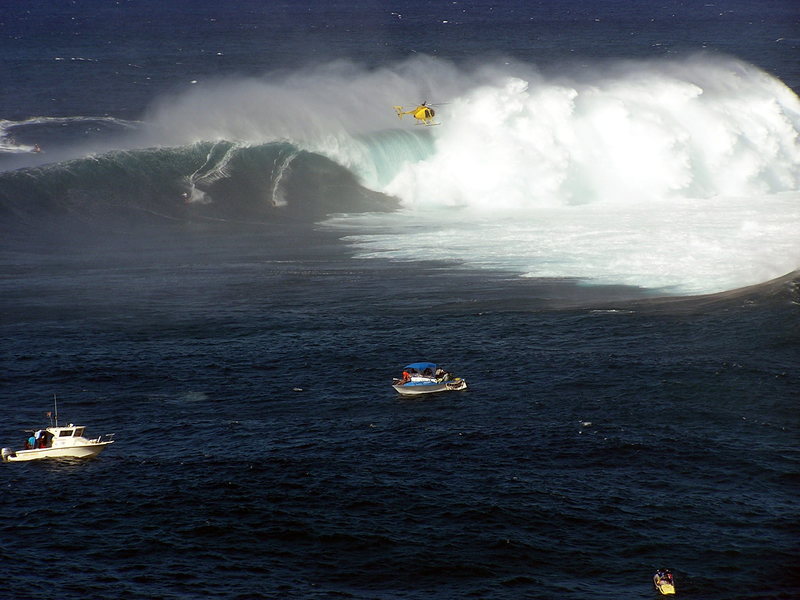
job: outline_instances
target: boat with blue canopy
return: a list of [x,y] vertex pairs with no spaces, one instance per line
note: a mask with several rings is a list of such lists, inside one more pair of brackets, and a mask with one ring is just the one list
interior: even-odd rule
[[467,389],[467,384],[465,380],[459,377],[453,377],[452,374],[439,367],[436,363],[428,362],[418,362],[404,366],[402,378],[393,378],[393,388],[402,395],[416,395],[450,391],[459,391]]

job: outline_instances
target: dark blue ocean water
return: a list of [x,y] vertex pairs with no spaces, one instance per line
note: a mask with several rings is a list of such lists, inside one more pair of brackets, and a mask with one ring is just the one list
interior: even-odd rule
[[[189,205],[180,200],[187,179],[229,146],[184,141],[142,150],[116,140],[146,119],[147,107],[206,79],[251,76],[342,58],[376,69],[419,53],[461,62],[499,53],[552,70],[594,59],[646,59],[697,51],[733,54],[798,87],[798,10],[793,3],[461,3],[159,3],[130,1],[20,4],[0,8],[0,118],[19,144],[43,143],[44,156],[6,152],[0,177],[0,445],[20,447],[24,428],[42,425],[57,393],[61,419],[87,425],[89,435],[115,431],[117,442],[96,460],[0,464],[0,598],[460,598],[603,599],[654,598],[651,574],[663,565],[675,570],[679,597],[712,600],[800,597],[798,550],[800,303],[797,274],[741,291],[702,297],[667,297],[637,287],[588,285],[572,279],[532,279],[435,260],[361,259],[322,218],[332,212],[395,209],[394,200],[364,189],[345,167],[306,153],[297,160],[285,207],[275,192],[290,145],[284,140],[251,149],[221,164],[225,177],[205,183],[215,202]],[[404,363],[435,360],[469,381],[468,391],[412,401],[397,396],[389,385]]]

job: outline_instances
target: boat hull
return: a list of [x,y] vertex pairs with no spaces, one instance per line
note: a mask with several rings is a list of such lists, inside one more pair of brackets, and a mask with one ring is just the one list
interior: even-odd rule
[[661,595],[675,595],[675,589],[674,584],[670,583],[663,579],[654,578],[654,584],[656,588]]
[[459,391],[467,389],[466,381],[462,379],[455,379],[455,380],[444,382],[419,382],[411,381],[404,384],[394,384],[393,387],[399,394],[406,396],[411,396],[436,393],[448,391]]
[[114,441],[107,441],[77,446],[44,448],[14,451],[4,450],[2,458],[7,462],[16,462],[38,460],[53,458],[88,458],[96,456],[109,445]]

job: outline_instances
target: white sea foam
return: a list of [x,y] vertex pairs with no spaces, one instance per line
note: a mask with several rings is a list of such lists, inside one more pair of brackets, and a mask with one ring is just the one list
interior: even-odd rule
[[790,90],[760,70],[736,62],[696,62],[634,65],[604,77],[596,73],[589,81],[527,81],[517,76],[472,90],[448,106],[445,125],[436,130],[434,154],[422,161],[406,163],[384,190],[401,198],[409,211],[405,219],[428,224],[399,236],[385,233],[351,238],[363,255],[413,259],[433,257],[507,269],[537,277],[577,277],[590,282],[627,284],[682,293],[713,292],[765,281],[800,267],[800,102]]
[[799,266],[800,192],[762,196],[670,200],[638,206],[594,205],[533,208],[524,212],[504,211],[494,213],[432,208],[424,212],[409,210],[387,217],[375,215],[351,216],[334,220],[334,225],[373,232],[348,236],[362,258],[388,258],[407,261],[426,259],[453,261],[469,266],[503,270],[529,277],[579,278],[589,283],[624,284],[683,294],[709,293],[761,282],[787,273]]
[[759,70],[737,62],[712,63],[702,66],[692,63],[633,64],[621,73],[611,72],[604,78],[597,74],[584,81],[530,81],[513,76],[469,91],[448,107],[445,126],[436,131],[436,154],[431,158],[404,167],[386,189],[404,199],[408,206],[436,204],[490,209],[593,204],[597,202],[634,205],[671,197],[700,197],[765,193],[798,189],[800,158],[800,101],[786,86]]

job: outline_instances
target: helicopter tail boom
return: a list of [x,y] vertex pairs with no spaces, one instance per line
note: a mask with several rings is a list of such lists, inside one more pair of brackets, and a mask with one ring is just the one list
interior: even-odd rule
[[395,106],[392,108],[394,108],[397,114],[398,118],[402,118],[403,115],[407,114],[411,114],[415,111],[413,109],[409,111],[403,111],[403,107],[401,106]]

